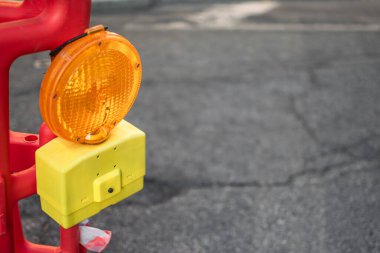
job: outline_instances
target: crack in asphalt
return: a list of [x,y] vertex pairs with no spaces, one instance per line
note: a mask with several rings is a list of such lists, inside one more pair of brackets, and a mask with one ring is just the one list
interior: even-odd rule
[[[154,188],[154,194],[159,193],[162,188],[166,193],[155,201],[148,198],[148,200],[142,202],[137,200],[129,201],[128,204],[147,207],[152,206],[161,205],[191,190],[197,190],[217,188],[245,188],[249,187],[258,188],[269,188],[267,189],[283,187],[289,187],[295,184],[297,180],[303,177],[309,177],[314,176],[319,178],[323,178],[331,172],[337,172],[334,178],[348,174],[359,173],[363,173],[377,169],[377,166],[380,165],[380,161],[376,155],[371,158],[366,157],[359,159],[356,157],[347,161],[327,165],[322,168],[315,168],[299,171],[288,176],[285,180],[265,183],[259,180],[255,180],[246,182],[194,182],[185,180],[173,182],[158,179],[150,177],[146,177],[145,180],[147,189],[151,189]],[[346,168],[354,165],[359,164],[364,162],[369,163],[375,163],[368,167],[359,169]]]
[[[207,182],[196,183],[189,181],[178,181],[175,183],[163,180],[158,180],[154,178],[146,177],[145,182],[149,184],[170,185],[170,184],[180,186],[177,188],[196,189],[213,188],[234,187],[238,188],[247,187],[270,188],[277,187],[286,187],[294,184],[296,180],[302,177],[309,176],[314,176],[323,177],[327,174],[332,171],[336,171],[340,168],[345,168],[345,167],[366,161],[367,162],[380,162],[376,159],[369,160],[359,159],[360,160],[351,161],[353,160],[333,164],[325,166],[321,169],[316,168],[304,170],[294,173],[290,175],[286,179],[282,181],[278,181],[267,183],[256,180],[245,182],[217,182],[219,181]],[[363,172],[363,170],[343,170],[342,172],[354,173]]]
[[320,144],[320,142],[314,130],[309,124],[302,114],[302,113],[299,112],[296,106],[296,98],[292,97],[290,97],[290,101],[289,108],[290,112],[293,114],[296,119],[301,125],[303,129],[304,129],[306,133],[314,143],[319,144]]

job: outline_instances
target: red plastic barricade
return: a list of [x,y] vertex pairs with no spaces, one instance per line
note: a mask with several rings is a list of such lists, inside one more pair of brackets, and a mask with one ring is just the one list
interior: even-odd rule
[[67,40],[80,34],[89,26],[89,20],[91,4],[91,0],[25,0],[21,2],[0,2],[0,253],[77,253],[86,251],[79,244],[79,231],[77,226],[67,229],[61,228],[61,245],[57,247],[33,244],[24,239],[19,212],[18,201],[36,193],[35,161],[34,154],[37,148],[55,137],[46,126],[42,124],[39,135],[12,132],[9,128],[9,72],[12,61],[21,56],[46,50],[52,50]]

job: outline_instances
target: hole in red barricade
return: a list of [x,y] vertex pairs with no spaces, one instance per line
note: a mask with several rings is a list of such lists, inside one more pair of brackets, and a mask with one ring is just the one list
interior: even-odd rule
[[38,133],[40,125],[42,121],[39,110],[39,95],[41,83],[45,73],[50,63],[49,51],[38,53],[20,57],[12,65],[10,71],[10,128],[14,131],[28,133]]
[[40,200],[37,194],[33,196],[19,201],[20,212],[22,219],[22,224],[25,237],[28,241],[39,244],[46,245],[59,246],[59,225],[56,223],[41,210],[40,204]]
[[26,142],[36,142],[38,140],[38,136],[34,135],[28,135],[24,137],[24,138]]

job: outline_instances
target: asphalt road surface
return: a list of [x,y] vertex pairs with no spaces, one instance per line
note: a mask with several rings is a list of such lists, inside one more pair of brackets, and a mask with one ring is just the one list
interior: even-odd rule
[[[105,252],[219,253],[246,252],[265,253],[316,252],[357,253],[380,252],[380,43],[380,3],[376,1],[350,2],[281,1],[277,2],[218,4],[194,4],[158,5],[135,13],[92,16],[92,23],[108,25],[110,29],[125,36],[136,45],[142,57],[143,65],[143,80],[138,99],[126,119],[147,133],[147,171],[145,189],[133,197],[105,210],[90,220],[94,226],[113,231],[113,239]],[[39,86],[48,62],[48,56],[46,52],[19,59],[13,66],[11,76],[11,125],[14,130],[36,132],[41,121],[38,106]],[[22,202],[23,223],[29,239],[35,242],[58,244],[57,225],[39,210],[38,198],[34,197]]]

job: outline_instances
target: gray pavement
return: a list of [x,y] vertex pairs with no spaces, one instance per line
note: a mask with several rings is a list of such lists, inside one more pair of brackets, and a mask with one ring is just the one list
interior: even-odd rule
[[[359,253],[380,252],[380,132],[379,128],[380,62],[380,4],[376,2],[283,2],[272,5],[231,5],[195,4],[160,5],[142,12],[114,15],[94,15],[91,23],[108,25],[110,29],[125,36],[136,45],[142,57],[144,77],[138,99],[126,119],[147,133],[147,172],[145,189],[133,197],[105,210],[91,220],[94,226],[112,230],[114,234],[111,244],[105,252],[247,252],[264,253],[303,252],[307,253],[324,252]],[[11,75],[11,126],[18,131],[36,132],[41,121],[38,109],[39,85],[47,64],[47,53],[23,57],[14,64]],[[53,244],[58,242],[57,225],[39,211],[38,198],[34,197],[21,203],[25,230],[32,241]]]

